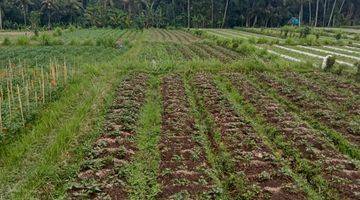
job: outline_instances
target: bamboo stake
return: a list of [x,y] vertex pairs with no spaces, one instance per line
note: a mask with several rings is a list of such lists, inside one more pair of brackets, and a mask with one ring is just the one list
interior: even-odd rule
[[2,100],[3,102],[2,98],[2,94],[1,92],[0,103],[0,133],[4,132],[3,131],[2,118]]
[[67,72],[68,74],[67,70],[67,66],[65,61],[64,63],[64,67],[63,65],[64,69],[64,75],[63,73],[64,79],[64,83],[66,86],[67,82]]
[[18,95],[19,105],[21,115],[23,124],[25,127],[25,121],[23,111],[22,103],[21,98],[19,85],[17,85],[17,91]]
[[38,105],[38,100],[37,91],[35,89],[34,99],[35,97],[35,104],[37,108]]
[[27,109],[27,111],[30,111],[30,107],[29,92],[29,85],[27,82],[25,88],[26,95]]
[[56,71],[56,70],[55,66],[51,66],[51,72],[50,76],[52,79],[51,83],[54,88],[57,84],[56,81],[57,78]]
[[50,81],[49,83],[49,100],[51,103],[52,99],[52,85]]
[[12,104],[11,96],[8,94],[10,93],[9,89],[10,91],[9,84],[7,88],[8,92],[7,90],[8,96],[7,94],[8,98],[8,102],[9,114],[10,122],[12,118],[12,111],[11,102]]
[[9,61],[9,77],[8,82],[10,91],[9,89],[8,91],[8,95],[10,95],[10,99],[13,101],[14,105],[15,103],[13,92],[13,75],[12,64],[10,60]]
[[2,107],[3,95],[3,91],[1,87],[0,102],[0,133],[2,133],[3,131],[2,114]]
[[45,103],[45,82],[44,77],[45,79],[44,74],[44,70],[42,65],[41,72],[41,79],[42,85],[41,83],[42,89],[42,99],[44,105]]

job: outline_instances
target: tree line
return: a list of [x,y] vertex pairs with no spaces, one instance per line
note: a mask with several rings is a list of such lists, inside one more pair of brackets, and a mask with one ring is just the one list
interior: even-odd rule
[[300,25],[317,26],[351,26],[360,24],[360,12],[355,12],[360,10],[360,5],[359,0],[0,0],[0,29],[7,28],[11,29],[22,28],[47,27],[50,28],[54,26],[70,24],[85,27],[113,27],[128,28],[133,27],[137,28],[158,27],[198,27],[215,28],[241,26],[250,27],[278,27],[288,24],[291,18],[295,18],[299,19]]

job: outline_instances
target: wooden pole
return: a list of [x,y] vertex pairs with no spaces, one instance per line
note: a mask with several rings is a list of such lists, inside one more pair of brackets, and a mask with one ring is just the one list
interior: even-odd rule
[[7,90],[8,102],[9,114],[10,122],[12,118],[12,109],[11,104],[12,102],[10,94],[9,96],[10,90],[10,88],[8,84]]
[[45,103],[45,82],[44,77],[45,79],[44,74],[44,70],[42,65],[41,72],[41,81],[42,85],[41,83],[42,88],[41,86],[42,94],[42,101],[44,105]]
[[19,85],[17,85],[17,90],[19,105],[20,111],[23,124],[25,127],[25,122],[24,115],[23,111],[22,102],[21,98]]
[[0,133],[4,132],[3,131],[3,126],[2,123],[3,125],[2,120],[2,107],[3,95],[3,91],[1,85],[0,87],[1,87],[0,102]]

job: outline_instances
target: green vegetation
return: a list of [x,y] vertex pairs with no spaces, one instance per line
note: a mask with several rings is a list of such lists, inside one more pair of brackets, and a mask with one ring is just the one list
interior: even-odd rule
[[[71,26],[50,31],[40,31],[38,35],[6,34],[0,48],[0,95],[0,197],[7,199],[67,199],[71,198],[130,199],[259,199],[290,197],[296,199],[356,199],[358,194],[353,188],[359,175],[359,114],[359,82],[360,67],[357,61],[358,46],[346,42],[355,40],[344,30],[339,38],[326,36],[317,29],[285,27],[278,29],[148,29],[140,30],[100,28],[85,29]],[[334,53],[338,59],[329,58],[325,70],[319,68],[327,52]],[[111,8],[112,17],[121,16],[125,19],[127,15]],[[96,6],[92,5],[85,12],[102,13]],[[107,23],[109,16],[102,16]]]

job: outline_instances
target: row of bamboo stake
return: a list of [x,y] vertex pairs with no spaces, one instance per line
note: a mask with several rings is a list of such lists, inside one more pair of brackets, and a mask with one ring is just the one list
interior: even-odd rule
[[[63,64],[50,61],[48,72],[45,72],[45,68],[36,66],[32,71],[24,65],[16,66],[10,62],[8,66],[5,70],[5,77],[0,77],[2,80],[6,80],[5,94],[3,88],[0,84],[0,133],[4,133],[5,128],[4,125],[5,114],[9,114],[7,118],[11,124],[15,117],[13,112],[20,111],[21,122],[24,127],[26,123],[25,118],[25,112],[29,112],[31,108],[29,104],[34,103],[36,108],[41,104],[45,104],[46,100],[51,101],[52,91],[57,89],[60,86],[64,86],[68,83],[68,79],[74,77],[76,74],[75,68],[69,69],[69,68],[65,60]],[[5,109],[3,107],[7,108],[8,113],[3,112]],[[21,84],[14,82],[20,82],[14,79],[20,79]],[[39,73],[39,68],[41,69]]]

